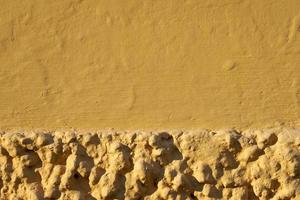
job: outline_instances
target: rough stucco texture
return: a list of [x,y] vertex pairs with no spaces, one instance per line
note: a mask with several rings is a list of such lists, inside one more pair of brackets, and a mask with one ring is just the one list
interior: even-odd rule
[[275,129],[273,130],[246,130],[242,132],[233,130],[224,131],[213,131],[199,130],[180,132],[117,132],[113,131],[88,133],[70,132],[33,133],[29,132],[21,133],[0,133],[0,198],[4,200],[39,200],[48,199],[71,200],[115,200],[119,199],[132,200],[215,200],[219,199],[230,200],[297,200],[300,196],[300,129]]
[[300,108],[300,0],[294,0],[144,0],[66,0],[62,1],[44,0],[1,0],[0,17],[0,120],[2,128],[26,127],[48,128],[65,127],[88,128],[104,128],[111,127],[131,129],[142,128],[189,128],[198,127],[211,128],[234,127],[260,127],[281,123],[295,124],[299,122]]

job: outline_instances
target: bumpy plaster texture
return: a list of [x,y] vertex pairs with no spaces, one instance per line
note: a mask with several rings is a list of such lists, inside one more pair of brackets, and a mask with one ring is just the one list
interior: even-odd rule
[[206,130],[155,132],[118,132],[114,131],[82,133],[78,132],[20,133],[1,133],[0,140],[0,199],[24,200],[51,199],[71,200],[114,199],[151,199],[155,200],[164,199],[242,199],[246,200],[265,199],[300,199],[300,129],[274,129],[272,130],[252,130],[240,131],[232,130],[210,131]]

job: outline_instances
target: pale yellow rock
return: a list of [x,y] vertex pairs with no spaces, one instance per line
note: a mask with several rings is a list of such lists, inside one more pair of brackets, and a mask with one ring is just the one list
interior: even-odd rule
[[[17,133],[9,132],[0,135],[0,199],[12,199],[37,200],[46,198],[63,200],[76,199],[81,200],[124,199],[128,200],[135,199],[155,200],[160,199],[179,200],[183,199],[192,200],[199,199],[250,200],[274,200],[287,199],[296,200],[300,198],[300,151],[298,143],[300,136],[300,129],[286,129],[281,127],[276,129],[266,129],[238,131],[230,130],[217,131],[201,130],[182,131],[166,132],[142,132],[138,134],[129,132],[125,133],[110,131],[99,133],[71,132],[25,133],[21,132]],[[216,153],[208,154],[203,157],[199,156],[203,151],[207,151],[206,144],[214,146]],[[294,138],[283,140],[283,135],[288,136],[290,132]],[[229,164],[228,158],[235,159],[236,164]],[[259,141],[263,143],[263,150],[256,145]],[[262,138],[257,137],[258,131]],[[160,154],[152,153],[159,150]],[[6,143],[9,139],[14,142]],[[192,137],[195,142],[190,142]]]

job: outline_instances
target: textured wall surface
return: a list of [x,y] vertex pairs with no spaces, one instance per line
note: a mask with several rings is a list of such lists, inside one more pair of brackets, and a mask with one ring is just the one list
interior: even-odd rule
[[[113,200],[117,199],[136,200],[193,200],[197,199],[266,200],[270,199],[277,200],[300,199],[300,128],[300,78],[300,0],[0,0],[0,131],[0,177],[0,200]],[[185,130],[160,132],[154,130]],[[78,130],[73,132],[57,130]],[[123,130],[141,130],[145,131],[127,131]]]
[[233,130],[223,131],[214,131],[198,130],[182,132],[177,131],[169,132],[117,132],[113,131],[105,132],[80,133],[76,132],[27,133],[2,133],[0,137],[0,198],[15,200],[38,200],[49,199],[72,200],[109,200],[116,199],[137,200],[141,199],[150,200],[214,200],[218,199],[245,200],[279,200],[300,199],[300,129],[275,129],[273,130],[247,130],[242,132]]
[[112,127],[124,129],[151,128],[188,128],[199,127],[206,128],[239,127],[262,127],[276,123],[299,123],[300,103],[300,0],[65,0],[61,1],[47,0],[1,0],[0,17],[0,123],[2,128],[22,127],[47,128],[66,127],[89,128],[108,128]]

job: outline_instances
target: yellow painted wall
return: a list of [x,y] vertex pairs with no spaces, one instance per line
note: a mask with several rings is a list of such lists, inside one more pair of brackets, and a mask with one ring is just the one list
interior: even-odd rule
[[63,127],[90,128],[106,128],[110,127],[131,129],[142,128],[190,128],[201,127],[212,128],[233,127],[259,127],[281,123],[298,123],[300,118],[300,0],[295,0],[0,0],[0,123],[2,128],[26,127],[52,128]]

